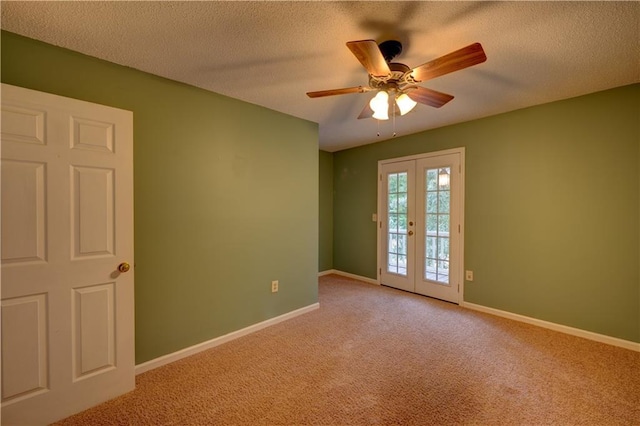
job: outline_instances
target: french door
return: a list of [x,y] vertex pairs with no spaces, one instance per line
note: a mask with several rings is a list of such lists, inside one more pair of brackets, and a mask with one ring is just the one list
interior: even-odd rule
[[381,161],[379,165],[379,207],[380,217],[379,228],[380,234],[379,271],[381,284],[456,303],[461,301],[462,268],[463,165],[464,149],[460,148],[407,158]]

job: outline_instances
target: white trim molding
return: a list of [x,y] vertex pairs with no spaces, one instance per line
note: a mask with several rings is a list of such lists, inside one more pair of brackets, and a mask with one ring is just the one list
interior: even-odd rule
[[336,270],[332,269],[328,270],[327,270],[319,272],[318,275],[319,277],[332,274],[336,274],[337,273]]
[[318,277],[323,276],[331,274],[339,275],[345,277],[350,278],[368,283],[378,285],[380,284],[378,280],[367,277],[361,276],[354,274],[334,269],[319,272]]
[[212,348],[244,336],[303,314],[310,312],[319,308],[319,303],[315,303],[310,305],[264,321],[210,340],[192,346],[151,360],[135,366],[135,371],[136,375],[140,374],[195,354]]
[[588,331],[559,324],[517,314],[468,302],[463,302],[461,306],[469,309],[502,317],[526,323],[548,329],[579,337],[635,351],[640,353],[640,343],[630,341]]

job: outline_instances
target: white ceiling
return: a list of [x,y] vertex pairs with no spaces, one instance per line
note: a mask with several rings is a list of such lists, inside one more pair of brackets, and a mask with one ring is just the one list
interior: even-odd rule
[[392,122],[380,122],[380,138],[376,120],[356,118],[373,93],[355,94],[309,99],[306,92],[367,84],[367,73],[345,45],[346,41],[368,39],[402,41],[405,50],[394,60],[413,67],[477,41],[483,44],[488,60],[484,63],[421,83],[425,87],[454,95],[455,99],[440,109],[419,105],[410,114],[396,119],[396,133],[403,135],[615,87],[640,82],[640,2],[233,2],[150,2],[63,2],[1,1],[1,27],[6,30],[279,111],[319,123],[320,148],[331,152],[392,137]]

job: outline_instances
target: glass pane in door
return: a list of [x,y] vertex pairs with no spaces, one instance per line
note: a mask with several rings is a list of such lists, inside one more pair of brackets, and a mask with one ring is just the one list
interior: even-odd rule
[[449,284],[449,258],[450,252],[449,248],[450,228],[450,181],[451,167],[445,167],[426,170],[425,217],[425,262],[424,279],[444,284]]
[[387,203],[388,208],[387,213],[388,220],[387,251],[387,272],[407,276],[407,234],[408,208],[407,203],[408,197],[407,172],[401,172],[399,173],[391,173],[387,176],[388,180]]

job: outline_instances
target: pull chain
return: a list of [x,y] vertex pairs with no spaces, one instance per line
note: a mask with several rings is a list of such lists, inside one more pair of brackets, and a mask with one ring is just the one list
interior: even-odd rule
[[392,111],[393,129],[393,137],[396,137],[395,117],[396,117],[395,111],[396,111],[395,105],[392,106],[393,111]]

